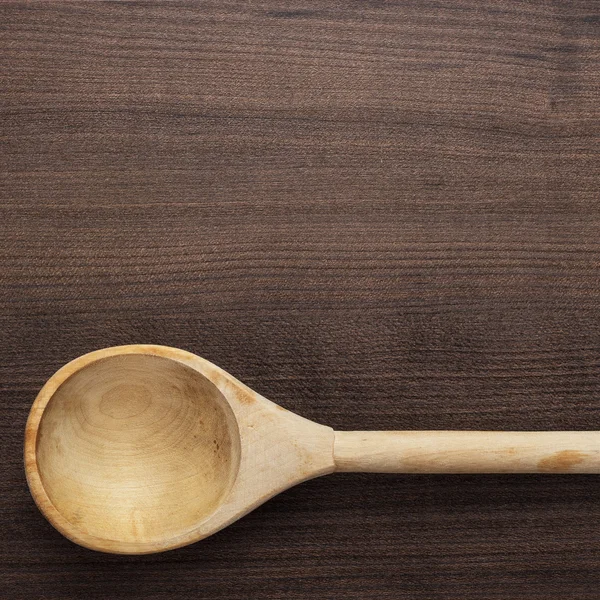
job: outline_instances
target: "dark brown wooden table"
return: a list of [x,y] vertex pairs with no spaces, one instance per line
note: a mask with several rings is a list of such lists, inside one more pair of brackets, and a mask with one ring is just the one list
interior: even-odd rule
[[600,478],[593,476],[334,476],[309,482],[278,497],[232,527],[199,544],[161,555],[130,558],[94,553],[66,541],[41,517],[29,496],[22,467],[22,434],[31,402],[44,381],[64,362],[93,349],[117,344],[154,342],[184,348],[206,357],[283,406],[339,429],[600,429],[600,5],[591,1],[268,2],[3,3],[0,7],[0,257],[0,437],[0,596],[4,599],[377,599],[598,599],[600,595]]

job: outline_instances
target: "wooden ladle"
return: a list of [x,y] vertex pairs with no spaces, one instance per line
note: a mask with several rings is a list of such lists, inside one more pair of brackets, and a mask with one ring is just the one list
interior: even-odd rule
[[38,507],[56,529],[77,544],[99,551],[129,554],[160,552],[196,542],[222,529],[281,491],[308,479],[338,471],[417,473],[600,473],[600,432],[479,432],[471,431],[337,432],[288,411],[255,392],[218,367],[192,353],[157,345],[131,345],[104,349],[81,356],[60,369],[42,388],[32,407],[26,427],[25,460],[28,484]]

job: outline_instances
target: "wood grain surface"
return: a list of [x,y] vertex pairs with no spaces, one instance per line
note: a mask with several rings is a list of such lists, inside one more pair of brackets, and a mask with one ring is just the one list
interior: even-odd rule
[[338,429],[596,429],[600,428],[600,8],[595,1],[263,1],[254,2],[55,3],[6,1],[0,5],[0,392],[0,597],[8,599],[367,599],[598,599],[600,580],[600,482],[597,476],[419,476],[342,474],[308,482],[279,496],[228,529],[196,545],[159,556],[111,557],[85,550],[62,538],[39,514],[27,490],[22,463],[23,430],[30,405],[43,382],[62,364],[84,352],[115,344],[158,343],[187,349],[209,359],[282,406]]

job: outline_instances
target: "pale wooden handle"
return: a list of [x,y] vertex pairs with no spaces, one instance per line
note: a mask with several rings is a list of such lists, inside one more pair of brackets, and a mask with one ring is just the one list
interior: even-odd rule
[[334,457],[337,472],[439,473],[600,473],[600,432],[513,432],[479,431],[379,431],[370,432],[347,431],[335,432]]

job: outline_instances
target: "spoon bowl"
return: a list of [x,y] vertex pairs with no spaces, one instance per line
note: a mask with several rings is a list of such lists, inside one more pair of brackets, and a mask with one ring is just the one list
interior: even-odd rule
[[75,373],[59,386],[50,399],[40,421],[37,445],[39,475],[49,500],[69,523],[95,537],[134,543],[141,539],[151,542],[177,538],[213,513],[232,486],[238,471],[240,456],[240,438],[236,420],[228,403],[218,388],[199,372],[170,358],[139,354],[124,354],[97,360]]
[[600,432],[385,431],[381,432],[341,432],[305,419],[262,397],[217,366],[189,352],[163,346],[135,345],[109,348],[81,356],[59,370],[46,383],[35,400],[27,422],[25,440],[25,470],[34,501],[53,526],[72,541],[98,551],[128,554],[145,554],[172,549],[198,541],[228,525],[279,492],[308,479],[336,471],[424,473],[600,473]]

